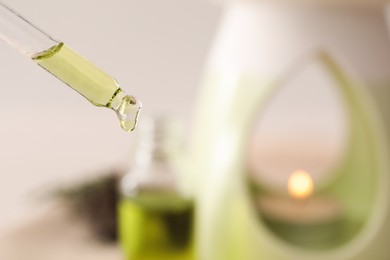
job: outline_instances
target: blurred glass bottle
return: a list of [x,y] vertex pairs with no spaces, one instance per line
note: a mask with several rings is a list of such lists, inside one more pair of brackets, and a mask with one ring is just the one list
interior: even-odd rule
[[179,179],[180,170],[175,160],[180,156],[180,144],[179,125],[175,121],[164,119],[145,119],[139,126],[137,144],[131,171],[124,176],[120,184],[121,198],[119,205],[119,236],[121,245],[127,260],[183,260],[192,259],[193,201],[185,195],[179,184]]

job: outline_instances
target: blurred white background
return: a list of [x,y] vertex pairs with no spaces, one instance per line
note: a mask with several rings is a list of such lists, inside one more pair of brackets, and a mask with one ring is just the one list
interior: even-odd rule
[[[221,16],[221,10],[219,6],[205,0],[110,0],[69,0],[65,1],[53,0],[6,0],[6,4],[17,10],[33,23],[58,39],[63,41],[117,79],[124,90],[140,99],[144,105],[143,114],[166,115],[176,116],[183,120],[187,129],[191,129],[192,117],[203,67]],[[2,120],[0,131],[0,204],[1,208],[0,233],[17,225],[41,211],[43,207],[39,197],[55,187],[94,175],[105,169],[126,166],[130,157],[134,135],[121,131],[114,113],[107,109],[94,107],[81,96],[4,43],[0,41],[0,81],[1,89],[0,116]],[[368,50],[366,62],[351,59],[358,69],[365,70],[376,57],[373,53],[388,55],[387,36],[383,35],[384,40],[379,42],[375,51]],[[385,90],[377,89],[384,105],[388,102]],[[373,72],[389,70],[387,66],[371,67]],[[308,91],[303,89],[295,94],[298,98],[307,97],[299,93]],[[369,39],[356,31],[357,39]],[[292,99],[290,94],[285,100]],[[267,52],[271,57],[274,52]],[[272,59],[265,59],[266,64]]]
[[[144,107],[143,114],[170,114],[185,120],[188,126],[191,122],[194,103],[200,76],[206,55],[220,16],[220,8],[208,2],[197,0],[167,0],[163,1],[147,0],[138,1],[132,0],[85,0],[81,1],[71,0],[64,1],[54,0],[9,0],[4,2],[22,14],[34,24],[55,37],[66,43],[117,79],[124,90],[142,100]],[[1,121],[0,136],[0,205],[1,209],[0,224],[0,233],[38,213],[41,209],[38,196],[61,184],[88,177],[102,170],[126,165],[132,150],[132,140],[134,136],[121,130],[114,113],[108,109],[96,108],[75,92],[4,43],[0,42],[1,91],[0,114]]]

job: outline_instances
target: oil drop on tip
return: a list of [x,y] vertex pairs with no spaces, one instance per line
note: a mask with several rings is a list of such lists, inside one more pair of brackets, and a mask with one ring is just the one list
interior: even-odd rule
[[135,97],[127,95],[119,86],[115,79],[101,70],[62,42],[42,52],[33,55],[32,58],[36,63],[82,95],[96,106],[111,108],[116,112],[121,126],[124,130],[129,132],[134,130],[136,126],[140,110],[142,105]]

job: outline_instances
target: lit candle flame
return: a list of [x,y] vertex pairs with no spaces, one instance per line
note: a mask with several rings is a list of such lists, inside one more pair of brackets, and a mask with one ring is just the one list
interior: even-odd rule
[[288,181],[288,191],[291,196],[296,199],[304,199],[310,196],[313,192],[314,187],[313,182],[311,177],[307,172],[300,170],[292,173]]

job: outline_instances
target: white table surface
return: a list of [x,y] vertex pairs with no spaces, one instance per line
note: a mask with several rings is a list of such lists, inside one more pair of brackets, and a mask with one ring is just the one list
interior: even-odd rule
[[9,260],[71,260],[112,260],[123,259],[119,248],[114,244],[104,244],[93,239],[86,225],[81,221],[76,219],[59,207],[51,207],[33,217],[28,221],[0,234],[0,259]]

